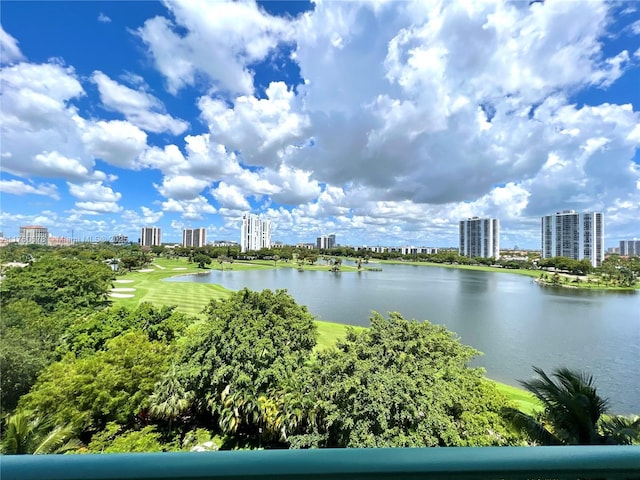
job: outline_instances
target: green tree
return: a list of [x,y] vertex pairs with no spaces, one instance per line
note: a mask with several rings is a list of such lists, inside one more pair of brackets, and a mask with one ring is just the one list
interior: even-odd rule
[[21,299],[31,300],[40,306],[46,314],[64,308],[71,310],[83,308],[93,309],[104,306],[109,303],[108,297],[115,275],[109,266],[101,263],[46,256],[27,267],[9,269],[0,285],[0,302],[3,307],[12,302]]
[[[256,292],[245,289],[233,294],[227,300],[214,300],[203,310],[207,320],[190,328],[182,345],[181,362],[177,369],[182,373],[181,382],[194,396],[196,406],[199,411],[209,413],[224,433],[240,435],[250,439],[259,439],[261,428],[267,425],[262,417],[264,400],[260,397],[270,397],[281,383],[308,360],[316,342],[317,333],[312,315],[283,290]],[[265,432],[264,439],[270,434],[279,439],[279,432]]]
[[53,423],[51,417],[35,416],[30,412],[20,411],[5,418],[5,427],[2,432],[1,450],[2,454],[43,454],[62,453],[77,449],[81,444],[75,437],[74,429],[70,426],[61,426]]
[[607,443],[621,445],[640,444],[640,416],[604,415],[599,423],[600,433],[607,439]]
[[28,392],[35,383],[39,374],[48,364],[50,360],[49,352],[42,350],[39,344],[34,339],[24,335],[15,329],[3,331],[0,346],[0,399],[3,412],[15,409],[20,397]]
[[600,421],[607,410],[608,400],[598,395],[592,375],[566,368],[555,369],[550,376],[538,367],[532,367],[539,378],[529,381],[519,382],[541,402],[545,410],[538,418],[513,409],[507,410],[507,415],[516,426],[526,432],[535,442],[545,445],[589,445],[610,443],[615,437],[601,433]]
[[136,308],[131,310],[124,307],[115,307],[89,315],[76,322],[66,330],[64,343],[60,350],[61,354],[72,352],[77,356],[89,355],[104,349],[108,341],[128,331],[140,330],[146,333],[149,339],[170,343],[181,334],[192,320],[184,314],[175,310],[173,306],[156,307],[145,301]]
[[92,453],[104,453],[161,452],[165,450],[160,433],[156,431],[155,427],[150,425],[138,430],[131,430],[125,431],[122,426],[113,422],[106,425],[106,428],[93,436],[88,446],[87,450]]
[[371,319],[371,327],[362,331],[350,330],[346,339],[338,344],[338,348],[322,351],[306,376],[309,382],[304,392],[312,398],[314,421],[306,432],[290,437],[291,445],[302,447],[384,447],[498,445],[508,444],[515,441],[500,413],[507,401],[484,379],[482,369],[470,368],[466,365],[478,352],[470,347],[462,345],[452,332],[428,322],[407,321],[397,312],[385,318],[375,312]]
[[104,350],[88,356],[77,358],[72,354],[49,366],[40,376],[31,391],[20,399],[18,406],[22,409],[32,411],[38,416],[46,414],[51,416],[53,423],[61,425],[68,424],[81,431],[95,431],[104,428],[107,422],[115,421],[123,425],[132,424],[138,415],[149,407],[149,398],[169,359],[169,347],[159,342],[150,341],[145,333],[140,331],[130,331],[108,341]]
[[203,253],[197,253],[193,258],[194,263],[198,263],[198,268],[204,269],[206,265],[211,265],[212,261],[211,257]]
[[186,390],[180,379],[175,365],[172,365],[171,369],[166,372],[154,387],[154,391],[150,398],[150,406],[149,413],[153,417],[169,421],[169,431],[170,433],[173,421],[186,412],[193,401],[193,393]]

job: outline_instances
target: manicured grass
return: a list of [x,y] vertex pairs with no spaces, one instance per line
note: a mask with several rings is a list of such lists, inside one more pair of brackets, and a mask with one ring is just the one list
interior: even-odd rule
[[347,330],[349,327],[359,331],[366,327],[348,325],[322,321],[317,320],[316,323],[319,335],[316,349],[321,350],[335,346],[338,339],[342,339],[346,337]]
[[531,414],[542,409],[542,407],[540,403],[533,395],[526,391],[503,383],[491,380],[500,392],[504,394],[511,402],[515,403],[519,410],[527,414]]
[[[332,266],[323,261],[319,260],[313,265],[306,263],[300,266],[295,260],[285,261],[277,261],[277,268],[288,268],[301,269],[305,271],[325,271],[329,272]],[[245,264],[265,267],[275,268],[273,260],[253,260],[249,262],[239,261]],[[356,272],[358,271],[357,267],[342,264],[340,267],[340,272]],[[361,270],[368,270],[364,264]]]
[[[191,315],[198,316],[211,299],[222,299],[230,295],[231,291],[215,284],[184,282],[162,282],[163,279],[178,275],[200,273],[210,271],[197,268],[197,264],[189,263],[185,258],[173,259],[155,259],[152,265],[145,269],[153,269],[149,272],[137,271],[118,276],[116,280],[131,280],[131,282],[114,284],[118,288],[134,288],[134,291],[125,293],[134,294],[134,298],[112,298],[114,305],[121,305],[132,308],[143,302],[149,302],[155,305],[175,305],[179,311]],[[349,327],[359,330],[367,327],[362,327],[316,320],[319,335],[316,349],[321,350],[335,346],[337,340],[345,337]],[[539,406],[538,401],[525,391],[499,382],[494,382],[499,390],[525,413],[530,413]],[[272,261],[254,261],[250,262],[236,261],[232,264],[224,264],[224,268],[236,270],[269,269],[274,268]],[[460,268],[465,266],[451,266],[421,262],[385,262],[389,263],[414,263],[418,265],[442,266]],[[329,268],[325,265],[306,265],[304,270],[324,270]],[[293,262],[278,262],[278,267],[298,267]],[[492,267],[468,267],[472,269],[485,269],[503,271],[503,269],[489,269]],[[219,268],[219,264],[213,263],[211,269]],[[342,269],[348,268],[354,270],[356,268],[343,266]],[[506,270],[511,274],[519,271]]]
[[[154,264],[145,268],[154,270],[150,272],[143,272],[137,271],[118,276],[116,280],[133,280],[129,283],[116,283],[115,286],[119,288],[135,288],[134,292],[123,292],[129,294],[133,294],[134,298],[112,298],[114,305],[122,305],[128,307],[134,307],[143,302],[149,302],[155,305],[176,305],[178,310],[190,315],[198,315],[212,298],[223,298],[229,295],[230,291],[219,285],[187,282],[162,282],[163,279],[183,274],[201,273],[206,270],[197,268],[196,264],[190,263],[185,259],[166,259],[162,258],[154,260]],[[186,270],[173,270],[177,268]],[[157,266],[165,268],[161,269]]]

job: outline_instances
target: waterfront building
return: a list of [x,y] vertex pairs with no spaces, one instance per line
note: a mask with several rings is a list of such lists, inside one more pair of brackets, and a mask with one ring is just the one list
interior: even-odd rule
[[500,258],[500,229],[499,220],[494,218],[486,218],[472,217],[459,222],[459,254],[469,257],[496,258]]
[[640,256],[640,240],[634,239],[636,240],[626,240],[620,241],[619,254],[623,256]]
[[192,229],[183,229],[182,243],[182,247],[204,247],[206,243],[206,229],[202,227],[198,228]]
[[49,245],[49,235],[48,228],[41,226],[21,226],[19,232],[19,243],[24,245],[29,244]]
[[257,251],[263,248],[270,249],[271,247],[271,220],[263,219],[255,214],[246,213],[242,216],[241,239],[241,252],[243,253],[249,251]]
[[161,246],[161,228],[157,227],[144,227],[141,229],[140,246]]
[[329,235],[324,235],[317,237],[316,242],[316,247],[318,250],[325,249],[333,249],[336,245],[335,241],[336,237],[334,233]]
[[604,258],[604,218],[602,212],[590,212],[578,213],[573,210],[565,210],[555,214],[542,217],[541,221],[542,259],[561,256],[577,260],[588,259],[594,267],[600,266]]

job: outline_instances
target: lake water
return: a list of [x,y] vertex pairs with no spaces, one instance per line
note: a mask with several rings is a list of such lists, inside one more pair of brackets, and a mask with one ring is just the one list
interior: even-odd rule
[[518,380],[532,378],[532,364],[548,371],[563,366],[586,370],[596,378],[599,393],[610,398],[612,410],[617,413],[640,413],[640,295],[636,292],[600,292],[572,289],[540,287],[529,277],[512,274],[434,267],[384,264],[381,272],[345,272],[336,274],[326,271],[298,271],[294,269],[239,271],[212,271],[208,274],[176,277],[168,281],[215,283],[235,291],[247,287],[253,290],[285,288],[300,303],[306,305],[319,319],[339,323],[367,326],[371,310],[381,312],[398,311],[406,318],[425,319],[445,326],[459,335],[461,340],[484,353],[475,363],[486,368],[488,377],[516,386]]

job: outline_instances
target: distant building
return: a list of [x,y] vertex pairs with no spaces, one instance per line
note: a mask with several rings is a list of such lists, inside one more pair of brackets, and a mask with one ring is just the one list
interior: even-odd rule
[[49,245],[49,233],[47,228],[42,226],[24,226],[20,227],[19,234],[19,243],[24,245],[29,244]]
[[620,241],[619,254],[623,256],[640,256],[640,240],[624,240]]
[[263,248],[270,249],[271,247],[271,220],[264,220],[257,215],[248,213],[242,215],[241,240],[241,252],[256,251]]
[[316,244],[314,243],[298,243],[294,246],[296,246],[296,248],[313,250],[314,249],[316,248]]
[[494,218],[485,218],[473,217],[459,222],[459,254],[469,257],[496,258],[500,258],[500,229],[499,220]]
[[73,240],[65,237],[55,237],[51,236],[50,238],[49,236],[49,246],[69,246],[74,244]]
[[573,210],[565,210],[555,214],[542,217],[541,222],[542,252],[542,259],[562,256],[577,260],[588,259],[594,267],[600,266],[604,258],[604,218],[601,212],[578,213]]
[[226,240],[214,240],[211,244],[212,246],[217,247],[235,247],[239,246],[238,242]]
[[316,244],[316,248],[320,250],[323,249],[333,249],[336,245],[335,241],[336,237],[334,233],[329,235],[324,235],[317,237]]
[[202,227],[198,228],[192,229],[183,229],[182,247],[202,247],[206,245],[206,229]]
[[161,246],[161,228],[157,227],[144,227],[141,229],[140,246]]

